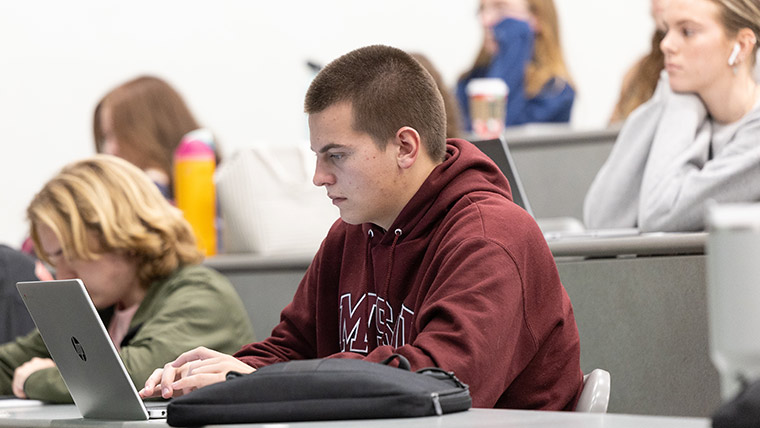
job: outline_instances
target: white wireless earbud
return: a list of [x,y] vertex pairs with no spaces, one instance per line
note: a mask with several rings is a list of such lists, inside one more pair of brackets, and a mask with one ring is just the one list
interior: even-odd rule
[[735,63],[741,48],[740,47],[739,42],[735,43],[732,51],[728,60],[728,65],[733,67]]

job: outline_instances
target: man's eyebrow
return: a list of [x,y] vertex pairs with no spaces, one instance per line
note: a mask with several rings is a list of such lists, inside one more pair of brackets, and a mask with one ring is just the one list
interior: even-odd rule
[[343,145],[335,143],[331,143],[324,146],[317,152],[320,153],[324,153],[332,149],[339,148],[343,148],[346,146],[344,145]]

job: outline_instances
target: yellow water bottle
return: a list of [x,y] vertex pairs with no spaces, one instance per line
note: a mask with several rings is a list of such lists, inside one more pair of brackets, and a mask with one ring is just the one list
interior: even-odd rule
[[196,238],[199,249],[207,256],[215,255],[217,251],[216,212],[216,196],[214,180],[215,163],[215,153],[211,147],[194,133],[189,133],[181,141],[174,154],[174,195],[177,206],[183,213],[186,220],[190,223]]

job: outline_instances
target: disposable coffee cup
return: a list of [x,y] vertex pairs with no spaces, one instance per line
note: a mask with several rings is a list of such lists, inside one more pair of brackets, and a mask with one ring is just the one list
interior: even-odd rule
[[502,79],[496,78],[477,78],[471,80],[466,87],[466,93],[469,99],[470,112],[470,116],[473,132],[478,138],[487,139],[500,137],[504,129],[506,117],[506,106],[508,94],[508,86]]
[[706,247],[707,261],[707,295],[709,326],[710,357],[720,375],[722,400],[728,401],[741,391],[742,385],[760,378],[760,341],[757,336],[760,331],[760,204],[727,204],[710,206],[708,213],[709,234]]

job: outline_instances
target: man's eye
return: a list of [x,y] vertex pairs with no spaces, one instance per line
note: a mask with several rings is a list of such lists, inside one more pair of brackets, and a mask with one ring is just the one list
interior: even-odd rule
[[334,160],[340,160],[342,159],[344,155],[342,154],[330,154],[329,157]]

